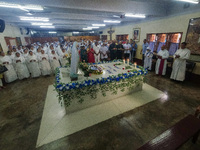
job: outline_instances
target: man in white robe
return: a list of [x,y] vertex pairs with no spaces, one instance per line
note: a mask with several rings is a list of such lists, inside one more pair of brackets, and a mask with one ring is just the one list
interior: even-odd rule
[[158,58],[156,64],[155,72],[158,76],[158,74],[160,75],[164,75],[166,74],[167,62],[167,58],[169,57],[169,53],[167,49],[164,49],[167,47],[163,45],[161,48],[162,49],[158,52],[157,56]]
[[99,47],[98,42],[95,42],[94,46],[93,44],[93,49],[95,53],[94,55],[95,59],[95,63],[100,62],[100,45]]
[[186,60],[190,58],[190,50],[186,48],[187,43],[185,42],[184,41],[181,45],[181,48],[177,50],[175,54],[174,55],[175,60],[173,64],[171,76],[170,78],[174,80],[180,81],[184,81],[185,77],[186,67]]
[[107,55],[108,51],[108,48],[105,43],[101,46],[100,50],[101,56],[101,60],[107,60],[108,58],[108,53]]

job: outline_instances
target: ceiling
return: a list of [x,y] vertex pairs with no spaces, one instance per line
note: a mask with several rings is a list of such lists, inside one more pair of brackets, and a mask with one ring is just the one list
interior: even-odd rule
[[[31,16],[27,15],[26,11],[20,9],[0,7],[0,18],[6,21],[7,23],[14,24],[20,27],[23,27],[35,30],[51,30],[53,29],[41,29],[40,26],[32,26],[30,21],[21,21],[18,16],[39,17],[45,17],[49,18],[49,22],[52,23],[56,27],[52,30],[62,31],[82,31],[82,29],[93,24],[102,24],[104,20],[119,20],[121,21],[120,25],[137,22],[150,19],[155,19],[188,11],[200,10],[200,4],[189,4],[185,8],[186,2],[178,2],[175,0],[36,0],[32,1],[24,0],[1,0],[8,3],[24,5],[31,4],[36,5],[40,5],[45,9],[40,11],[33,10],[28,12],[34,14]],[[126,13],[141,14],[145,14],[147,18],[120,18],[121,14],[122,16]],[[113,26],[113,24],[109,23],[105,25],[106,27]],[[100,30],[106,28],[101,26]]]

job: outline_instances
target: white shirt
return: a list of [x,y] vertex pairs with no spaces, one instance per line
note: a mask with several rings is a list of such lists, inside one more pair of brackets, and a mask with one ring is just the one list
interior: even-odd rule
[[123,46],[125,50],[124,53],[128,53],[129,55],[130,51],[129,49],[131,48],[131,45],[129,44],[124,44]]
[[97,45],[93,45],[93,51],[94,49],[95,53],[99,53],[100,51],[100,46],[99,45],[95,46]]
[[101,55],[101,59],[103,59],[108,58],[107,54],[108,50],[108,47],[104,46],[103,45],[100,49],[100,51],[102,54]]

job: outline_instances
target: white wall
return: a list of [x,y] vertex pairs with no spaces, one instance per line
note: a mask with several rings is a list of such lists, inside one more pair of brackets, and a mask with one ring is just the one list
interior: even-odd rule
[[14,37],[12,38],[20,37],[21,39],[22,45],[25,45],[26,44],[24,36],[25,37],[30,37],[30,35],[25,35],[25,31],[23,30],[24,31],[22,36],[20,30],[20,29],[19,27],[8,24],[6,24],[5,27],[5,29],[3,33],[0,33],[0,42],[2,47],[4,51],[7,51],[8,50],[4,37]]
[[[188,25],[191,18],[196,18],[200,17],[200,12],[196,12],[198,13],[193,13],[184,15],[176,16],[169,17],[158,20],[153,21],[149,21],[141,23],[132,24],[124,26],[120,26],[113,28],[115,31],[115,32],[112,37],[113,37],[114,40],[116,37],[116,35],[125,34],[129,34],[129,39],[133,38],[132,31],[133,33],[133,28],[141,28],[140,40],[141,41],[137,43],[138,45],[138,49],[136,55],[137,58],[141,59],[142,57],[141,53],[140,55],[141,48],[142,50],[143,39],[145,39],[147,33],[158,33],[177,32],[183,32],[182,38],[182,42],[186,40],[185,39],[187,32]],[[200,63],[197,63],[197,65],[194,70],[194,73],[199,74],[200,74]],[[103,35],[108,35],[107,31],[110,29],[108,28],[103,31]],[[108,38],[109,40],[109,35]]]

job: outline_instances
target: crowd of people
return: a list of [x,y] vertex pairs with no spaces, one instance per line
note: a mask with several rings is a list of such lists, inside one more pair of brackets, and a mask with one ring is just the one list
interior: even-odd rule
[[[163,45],[158,53],[155,54],[149,47],[148,43],[147,43],[146,39],[144,39],[143,48],[141,51],[141,52],[143,55],[143,60],[144,68],[151,70],[152,64],[152,60],[153,56],[156,56],[157,60],[156,62],[155,71],[156,75],[164,76],[166,74],[167,64],[167,59],[170,57],[169,54],[168,50],[166,49],[166,45]],[[186,59],[187,61],[190,57],[190,50],[186,48],[187,44],[186,42],[182,42],[180,47],[171,58],[173,58],[174,62],[173,61],[172,72],[170,78],[171,79],[177,81],[183,81],[185,80],[186,66]]]
[[[8,46],[8,50],[6,55],[2,50],[0,53],[0,65],[6,66],[7,71],[3,73],[5,82],[8,83],[12,82],[18,79],[23,79],[31,77],[33,78],[41,76],[48,76],[54,73],[56,68],[61,66],[65,66],[68,62],[67,57],[71,55],[72,51],[73,41],[65,41],[61,43],[57,42],[49,43],[50,42],[41,43],[34,43],[28,46],[18,46],[17,48],[12,46]],[[84,62],[93,63],[98,62],[104,60],[125,59],[129,59],[130,62],[134,62],[137,49],[137,43],[131,39],[132,40],[120,41],[101,41],[81,40],[77,41],[78,43],[78,49],[80,61]],[[182,48],[175,53],[175,60],[171,77],[171,79],[184,81],[185,61],[190,56],[190,51],[186,49],[186,43],[182,43],[181,47]],[[169,52],[164,45],[157,55],[157,60],[156,69],[155,73],[159,75],[165,75],[166,71],[167,58],[169,57]],[[145,38],[142,48],[141,53],[143,56],[143,64],[145,69],[151,70],[153,51],[149,47],[147,42]],[[0,89],[4,88],[1,79],[3,77],[0,73]],[[180,72],[179,68],[181,68],[181,74]]]

